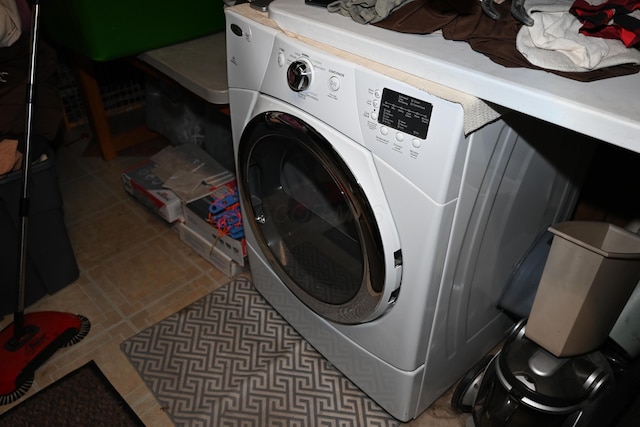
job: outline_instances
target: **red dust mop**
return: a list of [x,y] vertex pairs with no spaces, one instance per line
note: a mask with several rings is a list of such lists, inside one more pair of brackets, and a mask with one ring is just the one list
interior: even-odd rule
[[35,370],[50,358],[58,349],[78,342],[88,334],[91,323],[84,316],[52,311],[24,314],[24,301],[27,267],[27,237],[28,231],[30,151],[33,122],[36,59],[39,25],[39,0],[34,0],[32,7],[29,72],[27,86],[27,104],[25,134],[25,143],[21,177],[20,222],[20,231],[18,277],[18,307],[14,315],[14,321],[0,332],[0,405],[8,404],[23,396],[29,389],[33,381]]

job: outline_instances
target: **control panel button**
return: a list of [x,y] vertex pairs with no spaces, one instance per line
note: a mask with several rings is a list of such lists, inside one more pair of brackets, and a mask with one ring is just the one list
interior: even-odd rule
[[404,140],[404,134],[400,133],[396,133],[395,137],[398,142],[403,142]]
[[420,148],[422,144],[422,140],[421,140],[417,138],[413,138],[412,142],[412,146],[415,148]]
[[380,133],[385,136],[388,135],[389,130],[386,126],[382,126],[380,129]]
[[329,80],[329,86],[330,90],[334,91],[338,91],[340,88],[341,84],[340,79],[336,76],[331,76]]
[[281,52],[278,54],[277,61],[279,67],[283,67],[285,65],[286,61],[285,55]]

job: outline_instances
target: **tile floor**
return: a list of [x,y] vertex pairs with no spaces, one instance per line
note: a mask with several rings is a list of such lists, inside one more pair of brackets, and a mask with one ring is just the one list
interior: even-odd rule
[[[131,150],[108,162],[103,161],[88,144],[86,139],[64,144],[58,151],[57,165],[64,203],[65,219],[81,272],[79,279],[54,295],[47,296],[30,307],[26,311],[55,310],[84,314],[92,323],[90,334],[78,344],[60,350],[36,371],[35,382],[27,396],[43,388],[72,370],[93,359],[146,425],[155,427],[172,426],[171,422],[118,347],[123,340],[168,316],[226,283],[229,279],[181,242],[172,227],[131,198],[123,189],[120,180],[122,171],[148,157],[151,150]],[[413,426],[461,427],[467,416],[457,416],[449,407],[450,394],[446,394],[418,419],[404,425]],[[0,329],[12,321],[11,315],[0,320]],[[9,409],[11,405],[0,407],[0,413]],[[159,149],[163,141],[155,141]]]

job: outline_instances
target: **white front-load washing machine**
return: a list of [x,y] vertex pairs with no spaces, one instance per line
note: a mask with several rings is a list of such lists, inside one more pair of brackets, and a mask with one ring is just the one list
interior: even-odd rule
[[349,379],[395,418],[405,421],[418,416],[500,341],[513,323],[496,305],[511,273],[538,235],[553,223],[567,219],[575,203],[586,149],[575,150],[574,136],[519,116],[492,121],[469,135],[463,134],[464,109],[456,104],[305,43],[279,30],[266,16],[239,5],[226,9],[229,93],[236,168],[251,272],[255,288],[300,334]]

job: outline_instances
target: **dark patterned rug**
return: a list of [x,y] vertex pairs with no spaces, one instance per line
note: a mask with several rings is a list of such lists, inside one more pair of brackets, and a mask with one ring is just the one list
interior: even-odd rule
[[69,427],[100,426],[145,427],[142,422],[93,361],[86,364],[30,397],[0,416],[0,426],[62,426]]
[[122,349],[172,420],[178,426],[344,426],[396,426],[400,424],[365,395],[304,340],[260,295],[249,280],[240,277],[184,309],[122,343]]

